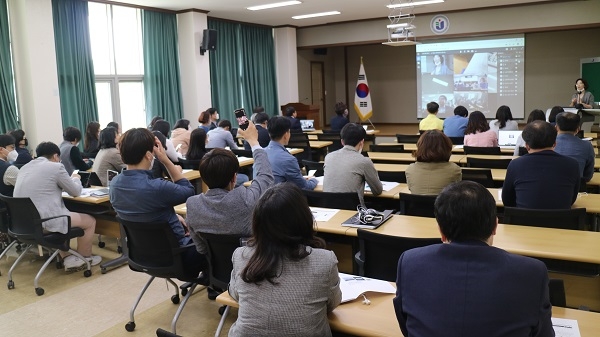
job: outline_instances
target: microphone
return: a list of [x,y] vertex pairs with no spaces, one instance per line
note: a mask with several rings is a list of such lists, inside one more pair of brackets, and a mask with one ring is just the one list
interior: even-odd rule
[[584,91],[577,91],[577,94],[580,94]]

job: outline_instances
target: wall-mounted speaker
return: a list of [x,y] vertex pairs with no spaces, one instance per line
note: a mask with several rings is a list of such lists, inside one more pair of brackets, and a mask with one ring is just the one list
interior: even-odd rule
[[200,52],[201,56],[202,54],[203,56],[205,51],[216,50],[217,36],[217,31],[212,29],[207,29],[203,30],[203,39],[201,43]]

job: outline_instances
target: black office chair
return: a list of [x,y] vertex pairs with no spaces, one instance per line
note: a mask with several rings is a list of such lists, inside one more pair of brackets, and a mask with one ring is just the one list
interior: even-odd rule
[[324,129],[322,130],[323,134],[335,134],[339,135],[341,134],[341,130],[336,130]]
[[[12,273],[16,267],[30,249],[34,248],[38,245],[52,252],[50,256],[41,267],[34,280],[34,288],[37,295],[40,296],[44,294],[44,289],[39,287],[38,283],[42,274],[53,260],[57,258],[57,267],[62,269],[62,260],[58,258],[59,251],[63,251],[68,252],[86,262],[85,278],[91,276],[91,263],[76,251],[70,248],[70,239],[85,235],[83,229],[76,227],[71,227],[71,218],[67,215],[62,215],[45,218],[41,218],[40,214],[30,198],[17,198],[0,195],[0,199],[4,202],[7,208],[8,216],[8,231],[9,235],[27,246],[12,265],[9,271],[9,280],[7,285],[8,289],[14,289],[15,285],[12,279]],[[67,234],[55,232],[44,233],[42,223],[49,220],[63,218],[67,219]]]
[[519,147],[519,151],[518,155],[521,156],[528,154],[528,152],[526,148],[524,147]]
[[462,180],[467,180],[476,182],[482,185],[487,188],[494,188],[494,181],[492,176],[491,169],[481,169],[465,168],[461,168],[462,176]]
[[0,201],[0,248],[2,251],[0,254],[0,262],[4,256],[9,252],[12,247],[17,246],[17,252],[21,253],[20,243],[15,239],[8,234],[8,212],[6,206],[4,202]]
[[302,190],[303,194],[306,196],[309,206],[318,207],[339,209],[352,210],[356,210],[358,205],[360,204],[359,198],[357,192],[343,193],[321,192],[316,191]]
[[372,152],[384,152],[401,153],[405,151],[404,149],[404,145],[401,144],[397,145],[379,145],[371,144],[369,150]]
[[566,300],[566,296],[563,279],[549,279],[549,296],[550,302],[552,306],[563,307],[567,307]]
[[253,158],[253,155],[251,150],[239,149],[231,149],[231,150],[236,156],[240,156],[249,158]]
[[317,137],[319,141],[331,141],[332,145],[327,146],[328,152],[332,152],[341,149],[343,146],[341,142],[341,136],[339,132],[337,133],[329,133],[317,134]]
[[188,169],[197,170],[199,169],[199,165],[201,160],[189,160],[179,158],[179,165],[184,169]]
[[386,181],[402,183],[406,183],[406,175],[404,171],[392,172],[394,171],[377,171],[380,181]]
[[449,137],[452,142],[453,145],[463,145],[464,143],[464,136],[460,137]]
[[291,133],[290,139],[288,143],[287,148],[298,148],[303,149],[303,152],[295,156],[297,157],[300,166],[302,164],[302,160],[313,160],[313,154],[311,149],[309,140],[308,135],[302,132]]
[[158,328],[156,331],[156,333],[157,337],[182,337],[182,336],[172,333],[161,328]]
[[151,223],[143,222],[135,222],[118,219],[126,234],[128,250],[128,262],[131,270],[148,274],[150,278],[135,301],[130,311],[130,321],[125,325],[125,329],[130,332],[135,330],[136,325],[134,317],[136,308],[147,289],[156,277],[165,279],[175,288],[175,293],[170,300],[175,304],[180,304],[179,287],[172,279],[177,279],[184,282],[188,282],[181,292],[184,297],[171,323],[171,331],[176,334],[176,323],[189,298],[198,284],[207,284],[206,279],[196,275],[190,275],[184,263],[184,256],[188,249],[196,249],[194,244],[181,247],[168,222]]
[[[207,258],[209,262],[209,276],[211,287],[220,292],[225,291],[228,287],[233,267],[232,258],[233,252],[241,245],[242,235],[236,235],[214,234],[209,233],[199,232],[199,234],[206,244],[207,250]],[[222,316],[216,331],[215,336],[219,336],[230,309],[230,306],[224,306],[219,309],[219,312]]]
[[467,166],[474,168],[489,168],[506,169],[512,160],[513,159],[485,159],[479,158],[467,157]]
[[416,144],[420,137],[420,133],[419,135],[411,134],[408,135],[404,134],[396,134],[397,142],[400,143]]
[[308,171],[312,170],[316,170],[316,172],[314,175],[315,177],[319,177],[324,175],[324,163],[322,162],[318,162],[306,160],[302,160],[302,162],[308,174]]
[[399,193],[400,203],[400,210],[399,214],[405,215],[426,217],[435,218],[434,211],[434,205],[437,195],[422,195],[407,193]]
[[355,256],[355,260],[359,267],[359,275],[392,282],[396,280],[398,260],[401,254],[409,249],[441,243],[441,238],[409,238],[380,234],[369,230],[357,229],[360,250]]
[[501,151],[500,147],[479,147],[467,146],[463,146],[464,153],[468,155],[472,154],[475,155],[501,155]]

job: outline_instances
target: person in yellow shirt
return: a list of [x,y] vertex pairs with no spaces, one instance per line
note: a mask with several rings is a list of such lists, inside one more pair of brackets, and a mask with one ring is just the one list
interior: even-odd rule
[[443,120],[437,117],[439,107],[438,103],[434,102],[427,103],[428,116],[421,120],[419,124],[419,130],[422,131],[437,129],[438,130],[443,131]]

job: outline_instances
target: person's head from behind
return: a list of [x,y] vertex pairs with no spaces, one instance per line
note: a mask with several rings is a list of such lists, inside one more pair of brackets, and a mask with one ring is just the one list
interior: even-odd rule
[[279,273],[282,260],[298,261],[309,255],[306,247],[324,248],[325,244],[323,240],[315,236],[313,217],[305,197],[301,191],[294,183],[282,183],[269,188],[261,197],[257,203],[252,214],[252,236],[248,244],[256,250],[241,274],[242,279],[249,283],[257,283],[266,280],[272,283]]
[[68,127],[64,130],[63,135],[63,140],[73,143],[75,145],[77,145],[81,139],[82,135],[80,130],[78,128],[74,127]]
[[120,148],[119,146],[120,153],[123,163],[130,165],[135,165],[146,164],[148,170],[152,163],[154,156],[153,152],[155,144],[155,137],[152,132],[145,128],[133,128],[123,134],[120,139]]
[[86,140],[97,139],[98,139],[99,134],[100,130],[100,123],[96,122],[97,121],[93,121],[89,123],[88,123],[86,127]]
[[12,135],[8,134],[1,134],[0,137],[0,156],[3,160],[7,160],[10,152],[14,151],[15,149],[15,143],[16,143],[15,139]]
[[574,134],[579,131],[581,118],[578,114],[566,112],[562,112],[556,116],[556,126],[559,132],[564,132]]
[[290,117],[296,117],[296,111],[294,107],[293,106],[289,106],[286,108],[285,115],[285,116]]
[[465,131],[465,135],[488,131],[490,128],[485,117],[482,112],[478,111],[474,111],[469,115],[468,120],[467,126]]
[[291,123],[289,119],[281,116],[274,116],[269,120],[268,125],[268,130],[270,137],[273,141],[281,142],[282,144],[286,145],[289,140],[290,136]]
[[122,131],[119,124],[116,122],[109,122],[107,125],[107,127],[112,127],[116,129],[119,135],[120,133],[121,135],[121,131]]
[[209,112],[205,111],[201,112],[198,118],[198,122],[202,124],[208,124],[210,119],[210,115]]
[[177,120],[174,126],[174,129],[176,129],[180,128],[188,130],[189,128],[190,121],[186,119],[181,119]]
[[426,107],[428,112],[428,113],[433,114],[437,114],[437,113],[439,109],[439,104],[435,102],[429,102]]
[[104,149],[115,148],[118,142],[118,138],[119,138],[118,132],[115,128],[111,127],[107,127],[101,131],[99,141],[100,149]]
[[498,120],[500,128],[504,128],[506,126],[506,122],[513,119],[512,114],[512,113],[509,107],[505,105],[501,105],[497,110],[496,115],[496,119]]
[[464,106],[460,105],[454,109],[454,115],[460,116],[463,117],[467,117],[468,115],[468,111]]
[[170,124],[168,121],[164,120],[160,119],[162,120],[157,120],[154,124],[151,130],[152,131],[158,131],[162,133],[165,137],[168,137],[170,130]]
[[437,197],[434,206],[434,213],[444,242],[472,240],[484,241],[491,245],[492,243],[492,236],[495,232],[497,227],[496,204],[494,197],[485,187],[478,183],[465,180],[446,186]]
[[212,107],[206,110],[209,115],[209,120],[212,122],[216,122],[219,118],[219,114],[216,108],[212,108]]
[[253,114],[264,113],[265,110],[264,107],[260,106],[257,106],[253,108]]
[[25,133],[22,129],[17,129],[10,132],[8,133],[11,135],[15,138],[15,143],[17,147],[24,147],[28,146],[28,142]]
[[153,117],[149,125],[149,129],[153,129],[154,126],[156,122],[163,119],[161,116],[156,116],[154,117]]
[[364,139],[366,136],[366,132],[364,128],[360,125],[355,123],[347,123],[342,129],[340,133],[341,139],[342,144],[351,146],[355,147],[359,145],[358,152],[362,151],[362,147],[364,146]]
[[553,123],[557,122],[556,121],[556,116],[560,113],[564,112],[564,109],[560,106],[554,106],[551,110],[548,118],[548,122]]
[[216,148],[205,154],[200,163],[199,170],[204,183],[211,189],[218,188],[229,190],[232,190],[235,185],[237,174],[239,167],[239,161],[232,151],[220,148]]
[[192,131],[190,136],[190,140],[187,154],[186,155],[186,160],[197,160],[201,158],[206,152],[207,135],[205,130],[201,128],[197,128]]
[[550,149],[554,147],[556,142],[557,132],[555,127],[548,123],[544,121],[533,121],[525,126],[522,133],[522,137],[526,144],[527,151],[533,150],[537,150]]
[[542,110],[538,109],[533,109],[535,110],[532,110],[528,117],[527,122],[528,123],[530,123],[537,120],[546,121],[545,114]]
[[60,162],[60,151],[59,147],[55,144],[51,142],[41,142],[36,148],[36,156],[39,157],[44,157],[50,161],[56,162]]
[[253,115],[255,116],[254,123],[257,125],[265,126],[269,119],[269,117],[266,113],[262,112],[260,112]]
[[231,122],[228,120],[222,120],[218,123],[218,127],[223,128],[225,130],[230,131],[232,126]]
[[413,154],[417,162],[448,162],[451,155],[452,148],[453,146],[450,138],[438,130],[429,130],[422,134],[417,142],[417,149]]
[[337,116],[343,116],[347,111],[347,105],[343,102],[337,102],[335,105],[334,110]]

